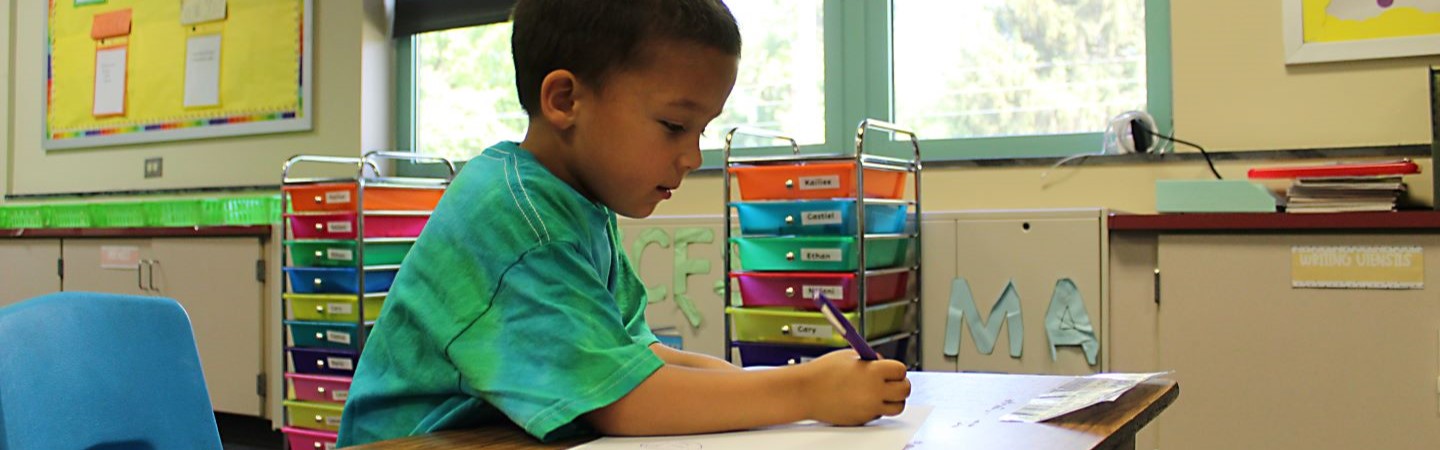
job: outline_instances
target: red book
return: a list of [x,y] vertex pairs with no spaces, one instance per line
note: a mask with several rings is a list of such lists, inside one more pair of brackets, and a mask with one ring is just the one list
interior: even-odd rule
[[1257,168],[1248,170],[1248,179],[1278,179],[1332,177],[1374,176],[1415,174],[1420,172],[1419,166],[1408,159],[1403,160],[1371,163],[1342,163],[1323,165],[1291,167]]

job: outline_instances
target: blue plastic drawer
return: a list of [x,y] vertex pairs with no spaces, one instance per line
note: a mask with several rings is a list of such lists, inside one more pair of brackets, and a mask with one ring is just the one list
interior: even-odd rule
[[[752,202],[736,203],[742,234],[751,235],[852,235],[856,233],[856,200],[827,200],[823,201]],[[873,234],[897,234],[904,232],[906,220],[906,205],[902,204],[865,205],[865,232]]]
[[[355,323],[299,321],[288,320],[284,322],[289,328],[292,345],[296,347],[317,348],[331,348],[348,349],[357,347],[359,343],[359,337],[356,332],[358,327]],[[366,326],[367,334],[373,327],[373,322],[368,322]]]
[[[359,293],[359,287],[358,270],[354,268],[332,268],[288,267],[284,269],[290,277],[291,285],[291,292],[304,294],[323,293]],[[398,268],[373,269],[367,268],[365,272],[365,293],[387,292],[390,288],[398,271]]]
[[286,349],[291,356],[293,372],[310,375],[353,376],[354,370],[359,358],[359,353],[353,350],[337,349],[315,349],[292,347]]

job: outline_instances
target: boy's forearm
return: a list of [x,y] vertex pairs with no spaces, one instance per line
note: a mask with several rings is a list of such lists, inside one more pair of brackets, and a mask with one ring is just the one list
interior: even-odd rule
[[806,367],[798,366],[756,371],[729,371],[709,370],[665,365],[619,401],[586,415],[586,419],[601,432],[608,435],[669,435],[732,431],[793,422],[806,419],[809,413],[805,399],[806,383]]
[[667,364],[700,369],[729,370],[741,370],[740,368],[721,359],[701,354],[674,349],[658,343],[650,345],[651,351]]

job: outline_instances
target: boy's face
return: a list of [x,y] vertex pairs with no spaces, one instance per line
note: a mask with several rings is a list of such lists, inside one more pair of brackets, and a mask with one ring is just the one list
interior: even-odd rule
[[681,184],[683,178],[701,164],[699,137],[709,123],[718,116],[735,83],[738,64],[737,58],[703,45],[680,42],[650,44],[641,62],[634,68],[618,70],[609,75],[601,92],[577,93],[569,170],[582,194],[607,206],[618,214],[634,218],[646,217]]

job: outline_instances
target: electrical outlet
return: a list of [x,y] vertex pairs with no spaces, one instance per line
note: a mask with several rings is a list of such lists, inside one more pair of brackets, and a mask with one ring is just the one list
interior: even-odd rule
[[144,178],[158,178],[162,176],[163,172],[163,158],[149,158],[144,161]]

